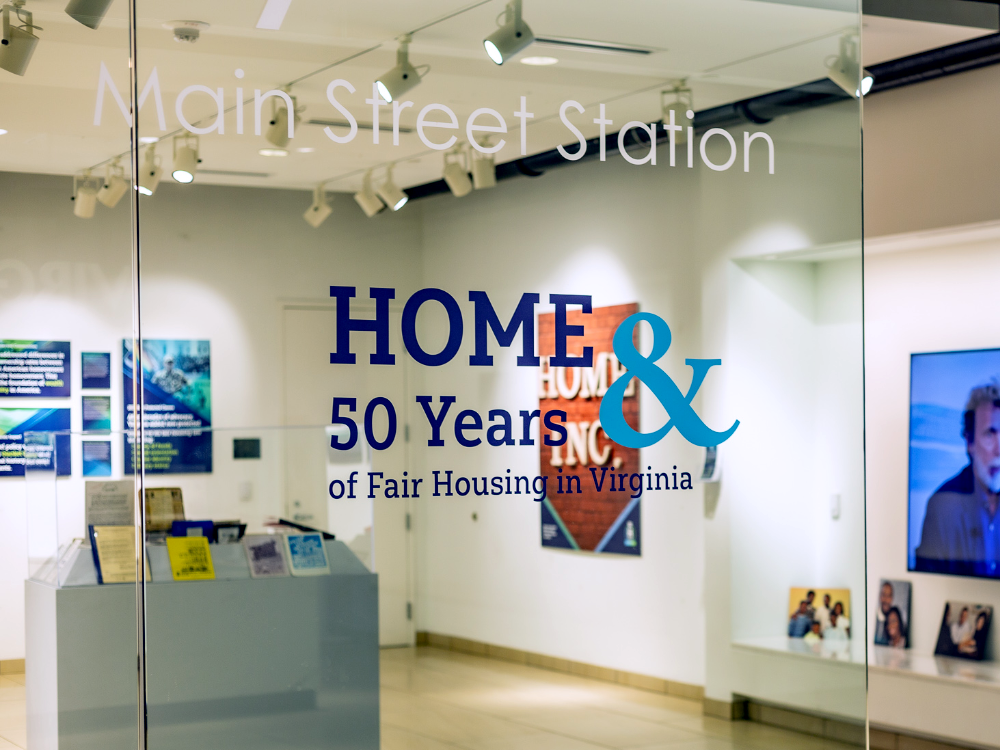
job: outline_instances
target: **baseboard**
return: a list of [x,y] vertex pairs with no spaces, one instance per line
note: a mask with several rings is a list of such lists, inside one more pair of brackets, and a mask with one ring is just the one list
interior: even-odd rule
[[985,750],[985,746],[970,744],[961,744],[938,738],[925,737],[907,734],[891,728],[872,726],[870,730],[870,750]]
[[617,670],[585,663],[486,643],[469,639],[421,631],[416,634],[417,646],[427,646],[521,664],[613,683],[697,701],[705,699],[703,686],[658,678],[622,670]]
[[[742,703],[745,707],[745,719],[805,734],[861,747],[865,746],[864,724],[821,716],[784,707],[761,703],[736,697],[732,705]],[[895,729],[877,726],[869,726],[869,746],[871,750],[985,750],[976,746],[903,733]],[[725,702],[705,699],[705,713],[714,716],[709,710],[709,703],[720,705],[715,709],[724,712]],[[729,718],[723,715],[719,718]]]
[[747,719],[747,701],[739,699],[735,699],[731,702],[708,698],[703,698],[703,714],[710,717],[722,719],[730,721],[737,721]]
[[747,700],[746,718],[752,721],[778,727],[813,736],[862,747],[865,745],[865,728],[862,722],[856,723],[817,715],[796,710]]
[[0,675],[11,674],[23,674],[25,671],[25,659],[12,659],[10,660],[0,660]]

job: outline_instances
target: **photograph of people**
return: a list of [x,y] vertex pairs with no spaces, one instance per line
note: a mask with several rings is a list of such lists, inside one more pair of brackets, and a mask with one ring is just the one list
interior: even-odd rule
[[962,417],[961,432],[964,441],[967,463],[959,472],[939,485],[927,502],[919,544],[915,551],[915,571],[984,576],[998,576],[997,566],[1000,561],[1000,523],[995,523],[1000,489],[1000,384],[993,382],[973,388],[969,394]]
[[846,641],[849,636],[845,625],[842,624],[835,608],[830,614],[830,624],[828,628],[823,631],[823,637],[825,641]]
[[906,634],[901,612],[898,607],[893,606],[889,610],[885,617],[885,633],[886,641],[885,645],[895,648],[901,649],[906,648],[907,644]]
[[850,620],[845,613],[845,608],[843,602],[837,601],[831,613],[831,627],[839,627],[844,633],[846,637],[850,637]]
[[805,600],[801,600],[798,610],[791,615],[788,627],[788,636],[792,638],[802,638],[812,630],[813,621],[808,610],[808,602]]
[[833,640],[850,639],[850,621],[849,617],[850,597],[850,589],[791,587],[789,591],[787,633],[790,638],[805,639],[812,643],[826,639],[828,634],[836,627],[839,631],[831,636]]
[[820,628],[820,623],[814,620],[811,624],[811,630],[807,633],[805,635],[803,639],[805,643],[812,644],[816,644],[821,642],[823,638]]
[[962,607],[957,621],[950,626],[950,633],[952,642],[957,648],[973,635],[974,630],[974,624],[970,619],[968,607]]
[[992,608],[988,606],[961,602],[946,603],[935,654],[939,656],[956,656],[968,659],[981,660],[984,656],[992,612]]
[[887,646],[893,645],[894,636],[890,635],[888,619],[889,613],[895,609],[898,620],[898,629],[903,638],[903,644],[894,646],[900,648],[907,648],[909,644],[907,636],[910,610],[910,599],[911,583],[904,581],[897,581],[882,579],[878,591],[878,602],[875,610],[874,645]]
[[825,631],[830,625],[831,601],[831,597],[829,593],[825,593],[822,598],[822,604],[816,608],[813,616],[815,621],[819,623],[821,631]]

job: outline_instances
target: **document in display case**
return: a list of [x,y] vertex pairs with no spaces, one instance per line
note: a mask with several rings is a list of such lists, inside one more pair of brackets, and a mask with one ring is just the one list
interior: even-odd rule
[[185,520],[183,500],[183,495],[180,488],[146,488],[145,493],[146,521],[146,531],[169,532],[175,520]]
[[215,580],[215,574],[208,539],[203,536],[167,537],[166,542],[172,574],[175,581]]
[[[114,525],[104,526],[91,525],[88,530],[99,584],[134,583],[136,579],[136,560],[135,529],[131,526]],[[144,559],[145,579],[150,580],[148,560]]]
[[253,534],[244,536],[243,541],[250,568],[252,578],[283,577],[289,574],[281,538],[277,535],[261,534]]
[[289,534],[284,537],[286,550],[293,576],[305,576],[330,575],[330,569],[324,546],[322,534],[318,533],[308,533],[306,534]]

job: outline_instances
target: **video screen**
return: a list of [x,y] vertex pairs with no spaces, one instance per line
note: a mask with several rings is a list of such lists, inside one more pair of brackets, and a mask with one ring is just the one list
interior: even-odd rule
[[911,356],[908,513],[908,567],[912,571],[983,577],[1000,577],[1000,518],[996,518],[1000,485],[1000,349],[915,354]]

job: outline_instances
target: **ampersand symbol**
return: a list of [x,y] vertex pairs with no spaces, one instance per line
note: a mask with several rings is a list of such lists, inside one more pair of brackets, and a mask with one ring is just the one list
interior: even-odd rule
[[[727,431],[718,432],[709,428],[690,405],[701,386],[710,368],[721,363],[721,359],[686,359],[684,363],[692,367],[693,375],[687,394],[683,394],[671,378],[655,364],[667,351],[671,345],[672,335],[668,325],[662,318],[653,314],[640,312],[632,315],[620,324],[613,337],[614,354],[628,370],[610,386],[602,400],[600,411],[601,424],[605,432],[614,442],[629,448],[643,448],[656,443],[675,427],[686,440],[695,445],[706,447],[720,444],[733,435],[739,424],[737,419]],[[623,398],[629,382],[633,376],[646,385],[668,413],[669,419],[664,426],[651,433],[638,432],[628,425],[623,414]],[[653,332],[653,346],[649,357],[644,357],[633,345],[633,330],[640,321],[649,322]]]

